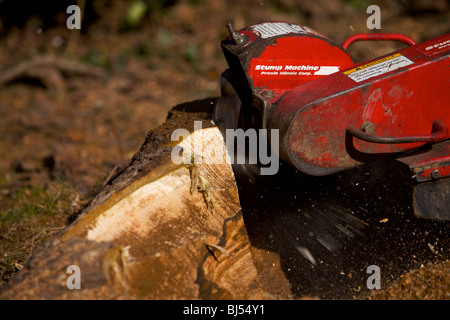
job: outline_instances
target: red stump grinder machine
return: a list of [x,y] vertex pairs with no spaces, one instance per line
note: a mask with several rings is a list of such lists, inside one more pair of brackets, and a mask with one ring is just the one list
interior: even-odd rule
[[[221,80],[221,96],[216,106],[213,120],[222,129],[247,128],[267,129],[269,140],[272,128],[278,130],[279,140],[279,157],[306,175],[321,176],[333,174],[385,157],[392,157],[408,166],[412,172],[411,176],[417,183],[413,195],[414,212],[418,217],[443,220],[450,220],[450,99],[450,33],[418,44],[413,40],[400,34],[355,34],[339,45],[308,27],[286,22],[264,22],[236,31],[228,24],[229,35],[221,44],[229,68],[223,74]],[[362,63],[357,63],[347,50],[354,41],[368,41],[391,40],[405,42],[408,47]]]

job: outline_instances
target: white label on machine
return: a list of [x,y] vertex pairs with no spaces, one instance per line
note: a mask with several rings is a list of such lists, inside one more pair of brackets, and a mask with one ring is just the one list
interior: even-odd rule
[[328,75],[339,71],[339,67],[337,66],[320,66],[320,69],[313,74],[316,75]]
[[382,58],[374,61],[343,72],[343,73],[356,82],[360,82],[395,70],[413,64],[414,62],[399,53],[393,55]]
[[262,23],[251,27],[254,32],[255,33],[262,38],[268,38],[286,34],[293,33],[297,33],[306,34],[309,32],[302,27],[298,25],[284,22],[274,22],[272,23]]

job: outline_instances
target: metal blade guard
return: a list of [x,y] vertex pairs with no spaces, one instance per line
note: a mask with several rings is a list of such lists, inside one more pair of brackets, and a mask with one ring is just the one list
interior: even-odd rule
[[[366,40],[398,40],[411,45],[406,48],[358,65],[345,49],[310,28],[286,22],[267,22],[247,27],[237,32],[229,26],[230,36],[221,43],[229,68],[223,75],[231,83],[242,103],[239,118],[241,127],[263,128],[279,130],[280,142],[280,157],[304,173],[318,176],[332,174],[384,156],[399,156],[413,150],[449,139],[450,110],[447,105],[450,98],[450,77],[450,35],[446,35],[418,44],[405,36],[384,34],[374,36],[360,35],[353,36],[344,42],[346,49],[353,41]],[[449,155],[431,162],[441,176],[449,175]]]

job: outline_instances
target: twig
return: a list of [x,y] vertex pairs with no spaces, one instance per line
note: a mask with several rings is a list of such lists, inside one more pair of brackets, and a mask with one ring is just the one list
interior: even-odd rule
[[46,76],[44,71],[53,70],[53,72],[57,71],[68,74],[89,76],[99,78],[104,75],[103,69],[99,67],[91,66],[75,61],[53,55],[41,55],[21,62],[18,64],[0,71],[0,87],[1,87],[12,81],[25,77],[30,77],[45,78]]

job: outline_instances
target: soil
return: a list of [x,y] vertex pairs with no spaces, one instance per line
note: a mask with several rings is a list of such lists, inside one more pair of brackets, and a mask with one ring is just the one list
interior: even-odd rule
[[[226,35],[225,23],[232,22],[236,29],[267,20],[284,20],[308,26],[338,43],[355,33],[368,32],[366,8],[373,2],[362,0],[321,0],[307,1],[285,0],[205,1],[201,0],[155,1],[160,6],[148,6],[146,15],[133,26],[127,17],[132,1],[94,1],[85,5],[81,32],[66,28],[67,4],[63,1],[51,8],[29,8],[30,14],[22,15],[22,22],[12,14],[11,1],[4,1],[0,10],[0,151],[0,214],[0,288],[21,268],[36,247],[71,222],[101,188],[128,165],[144,141],[148,132],[163,123],[172,107],[190,101],[219,96],[218,83],[221,73],[228,67],[220,49],[220,42]],[[351,251],[363,252],[371,244],[383,270],[395,258],[397,262],[380,290],[372,292],[359,291],[355,279],[363,277],[368,260],[360,259],[361,265],[344,270],[346,281],[331,282],[334,289],[326,286],[323,298],[388,299],[449,299],[450,289],[448,239],[448,224],[429,222],[422,224],[409,215],[409,206],[397,207],[398,198],[387,192],[382,203],[374,204],[376,215],[364,216],[365,207],[357,212],[364,221],[369,221],[375,231],[362,242],[351,242],[359,248],[352,251],[348,242],[344,253],[352,259]],[[381,1],[374,1],[381,9],[381,32],[394,32],[404,34],[419,42],[450,32],[450,1]],[[300,284],[303,272],[314,280],[329,273],[311,275],[311,270],[305,268],[289,273],[294,264],[289,253],[273,246],[273,238],[259,237],[257,231],[265,228],[267,237],[272,230],[267,226],[274,223],[269,217],[256,220],[250,212],[245,218],[255,244],[281,253],[291,279],[298,287],[297,295],[318,295],[313,282],[306,291]],[[359,62],[405,47],[395,42],[371,43],[362,42],[353,44],[349,51]],[[10,218],[15,211],[25,212],[31,203],[42,217],[27,216],[19,220]],[[260,208],[245,190],[241,196],[248,212]],[[317,192],[314,204],[327,202],[327,191]],[[347,191],[347,201],[352,202],[361,190],[357,188]],[[340,180],[333,176],[327,188],[334,187]],[[267,187],[261,187],[255,194],[267,195]],[[281,181],[273,180],[266,183],[275,187]],[[389,190],[395,190],[397,181],[392,181]],[[410,232],[414,234],[413,242],[405,235]],[[44,204],[51,203],[51,210]]]

